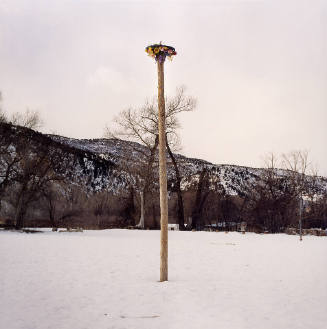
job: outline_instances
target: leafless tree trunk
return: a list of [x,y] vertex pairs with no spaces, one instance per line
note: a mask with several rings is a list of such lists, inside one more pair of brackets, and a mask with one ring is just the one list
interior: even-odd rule
[[202,210],[206,200],[209,194],[209,191],[206,186],[208,173],[205,167],[200,174],[199,180],[197,188],[195,201],[194,206],[192,213],[192,229],[202,230],[204,228],[204,224],[202,216]]
[[179,227],[179,230],[185,230],[184,221],[184,205],[182,193],[181,188],[181,178],[177,162],[175,157],[173,153],[170,148],[167,138],[166,137],[166,141],[167,149],[173,164],[176,176],[176,183],[175,188],[176,186],[177,199],[178,197],[177,202],[178,208],[177,215]]
[[145,208],[144,197],[144,190],[140,191],[140,220],[137,226],[138,227],[142,228],[143,230],[144,228],[144,211],[145,213],[144,208]]
[[150,150],[150,155],[148,160],[146,172],[145,181],[142,193],[143,194],[143,198],[141,200],[141,208],[142,206],[142,201],[143,203],[143,216],[145,219],[146,213],[146,207],[145,206],[148,202],[152,184],[153,184],[153,166],[155,159],[156,152],[159,144],[159,135],[156,135],[155,141],[153,146]]
[[44,198],[46,202],[46,208],[48,212],[50,223],[51,226],[53,231],[57,231],[58,227],[58,223],[56,221],[56,216],[57,208],[56,201],[57,197],[57,193],[52,186],[47,186],[43,189],[42,193]]

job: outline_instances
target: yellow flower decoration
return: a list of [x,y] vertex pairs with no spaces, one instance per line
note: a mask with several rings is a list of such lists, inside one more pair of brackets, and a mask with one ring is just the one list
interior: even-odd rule
[[164,62],[167,57],[170,60],[172,60],[172,57],[177,54],[176,53],[175,49],[176,48],[165,45],[162,45],[160,41],[160,44],[154,44],[152,45],[147,47],[146,50],[147,54],[151,57],[156,59],[155,60],[160,62]]

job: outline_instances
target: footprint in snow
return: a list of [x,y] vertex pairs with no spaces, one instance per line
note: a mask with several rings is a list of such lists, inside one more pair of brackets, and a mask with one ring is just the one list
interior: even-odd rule
[[130,318],[133,319],[148,319],[161,317],[158,315],[151,315],[137,316],[133,316],[121,315],[120,317],[124,319]]

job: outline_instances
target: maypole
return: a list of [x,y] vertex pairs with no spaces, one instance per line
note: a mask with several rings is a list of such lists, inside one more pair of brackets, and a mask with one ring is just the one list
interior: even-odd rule
[[146,47],[146,52],[157,61],[158,81],[158,119],[159,141],[159,165],[160,187],[160,199],[161,231],[160,254],[160,282],[167,281],[168,279],[168,206],[167,183],[166,151],[166,135],[165,112],[164,82],[164,63],[167,56],[170,60],[177,53],[173,47],[168,46],[160,44],[156,44]]

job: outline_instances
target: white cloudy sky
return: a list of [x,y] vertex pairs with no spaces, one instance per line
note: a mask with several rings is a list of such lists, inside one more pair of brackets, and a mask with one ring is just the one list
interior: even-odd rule
[[198,102],[197,111],[181,116],[183,128],[181,134],[184,154],[217,163],[229,163],[261,167],[263,155],[270,151],[278,153],[299,149],[309,149],[311,159],[321,174],[327,175],[327,1],[277,0],[172,1],[40,0],[0,0],[0,89],[3,95],[3,106],[8,112],[23,111],[27,108],[39,110],[45,122],[44,131],[80,138],[96,138],[102,136],[105,123],[109,124],[119,111],[131,106],[137,107],[156,94],[156,66],[144,51],[145,46],[160,41],[176,47],[178,54],[173,61],[166,64],[166,94],[172,94],[177,86],[186,84],[188,93],[196,97]]

